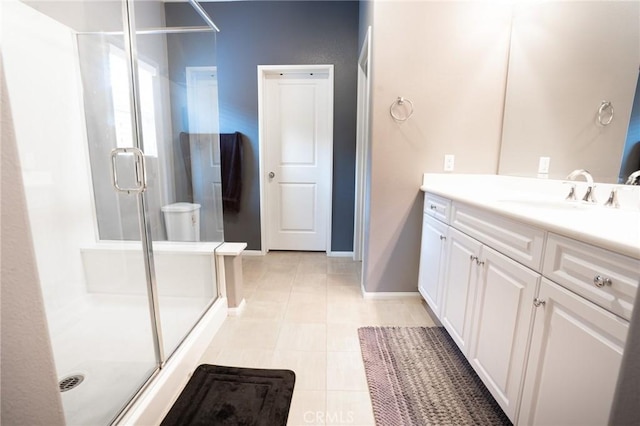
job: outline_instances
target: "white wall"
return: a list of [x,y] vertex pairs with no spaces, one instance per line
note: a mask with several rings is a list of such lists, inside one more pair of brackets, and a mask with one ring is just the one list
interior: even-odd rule
[[[1,180],[2,184],[1,223],[1,275],[2,279],[1,318],[1,339],[2,343],[1,360],[1,422],[7,425],[26,425],[45,424],[55,426],[65,424],[51,348],[47,330],[46,319],[26,210],[26,203],[21,178],[11,109],[6,88],[4,72],[0,56],[0,72],[1,118],[0,123],[2,146]],[[0,17],[7,6],[7,2],[0,2]],[[0,38],[4,40],[6,34],[2,31]]]
[[70,29],[18,2],[10,2],[4,7],[3,36],[3,54],[9,97],[12,107],[16,137],[22,170],[34,246],[47,312],[51,314],[84,292],[84,278],[79,247],[95,240],[93,216],[84,122],[79,83],[79,74],[74,37]]
[[[511,10],[509,5],[490,2],[447,2],[373,1],[368,4],[373,24],[372,81],[372,125],[370,225],[365,281],[366,291],[417,291],[417,283],[423,194],[419,191],[423,172],[442,172],[444,154],[455,154],[455,171],[469,173],[497,173],[508,56]],[[413,101],[415,113],[405,123],[396,123],[390,118],[389,107],[399,95]]]

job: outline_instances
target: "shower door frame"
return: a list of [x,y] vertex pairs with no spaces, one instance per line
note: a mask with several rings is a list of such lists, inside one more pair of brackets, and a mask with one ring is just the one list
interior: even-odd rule
[[[147,288],[148,303],[156,361],[156,369],[150,379],[155,375],[165,362],[159,308],[159,300],[151,233],[148,206],[145,193],[146,187],[141,190],[136,196],[138,205],[138,219],[139,223]],[[138,86],[139,73],[138,68],[138,55],[136,43],[134,0],[122,0],[122,11],[124,32],[125,50],[127,59],[129,84],[130,89],[129,94],[132,111],[131,119],[133,132],[132,136],[135,147],[142,151],[144,156],[144,146],[141,138],[142,132],[140,97],[140,90]]]
[[[138,206],[138,218],[146,279],[149,312],[153,336],[154,351],[156,358],[156,368],[138,390],[128,403],[122,407],[112,424],[116,424],[126,417],[130,409],[135,405],[142,394],[148,389],[165,365],[168,359],[165,355],[162,332],[160,313],[160,300],[156,275],[150,214],[146,197],[146,183],[143,183],[141,190],[136,194]],[[135,0],[122,0],[122,15],[123,19],[125,56],[127,60],[130,104],[132,108],[132,138],[134,147],[144,156],[144,144],[142,136],[142,115],[140,103],[139,73],[138,66],[138,53],[136,40],[137,34],[164,34],[207,31],[219,32],[219,29],[204,10],[197,0],[187,0],[201,18],[207,23],[207,27],[171,27],[137,31],[135,20]],[[203,314],[203,317],[220,297],[220,282],[217,286],[217,293]],[[194,327],[202,320],[202,316],[193,326]]]

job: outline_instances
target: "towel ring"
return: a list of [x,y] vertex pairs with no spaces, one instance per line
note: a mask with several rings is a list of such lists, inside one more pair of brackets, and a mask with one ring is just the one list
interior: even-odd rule
[[[600,125],[605,126],[609,125],[612,121],[614,117],[614,109],[612,103],[609,101],[602,101],[600,106],[598,110],[598,114],[597,118]],[[606,117],[605,110],[610,110],[608,117]]]
[[[395,121],[403,122],[409,119],[413,113],[414,110],[412,101],[406,98],[399,97],[390,105],[390,114]],[[397,106],[403,106],[405,102],[409,104],[409,110],[407,114],[404,118],[399,116],[394,113],[394,108]]]

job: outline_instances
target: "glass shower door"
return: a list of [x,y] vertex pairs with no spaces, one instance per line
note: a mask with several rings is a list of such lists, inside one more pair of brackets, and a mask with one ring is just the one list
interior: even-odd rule
[[[113,188],[110,154],[115,147],[134,147],[133,127],[117,117],[124,114],[131,95],[117,83],[128,79],[128,68],[113,58],[126,50],[121,1],[81,2],[37,2],[28,4],[7,0],[3,5],[3,60],[25,188],[30,225],[66,421],[70,425],[106,425],[113,421],[159,366],[155,331],[148,304],[146,255],[143,251],[139,195],[116,192]],[[125,154],[116,160],[121,186],[136,182],[135,157]]]
[[[147,382],[158,371],[218,296],[214,250],[223,241],[220,167],[215,60],[215,33],[200,13],[186,12],[191,22],[166,28],[172,4],[160,1],[106,0],[28,2],[3,0],[2,54],[27,200],[28,213],[66,421],[70,425],[105,425],[114,422]],[[193,0],[185,8],[201,8]]]
[[[162,330],[162,351],[166,360],[188,334],[217,296],[217,278],[215,268],[214,250],[223,240],[222,205],[217,98],[217,76],[215,64],[216,32],[192,9],[193,5],[181,3],[182,14],[161,2],[134,2],[133,21],[135,40],[137,87],[139,106],[141,145],[145,153],[148,173],[146,196],[148,225],[152,242],[160,326]],[[176,14],[192,17],[188,22],[172,24]]]

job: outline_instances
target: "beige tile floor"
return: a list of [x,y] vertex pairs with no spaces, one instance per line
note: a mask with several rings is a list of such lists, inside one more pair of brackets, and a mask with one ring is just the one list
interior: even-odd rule
[[360,290],[360,264],[348,258],[329,258],[323,253],[291,252],[272,252],[262,257],[243,256],[244,289],[247,306],[241,316],[227,318],[201,359],[202,363],[254,368],[281,368],[296,371],[296,381],[288,425],[373,425],[374,421],[357,333],[358,326],[433,326],[434,322],[421,298],[376,301],[363,299]]

